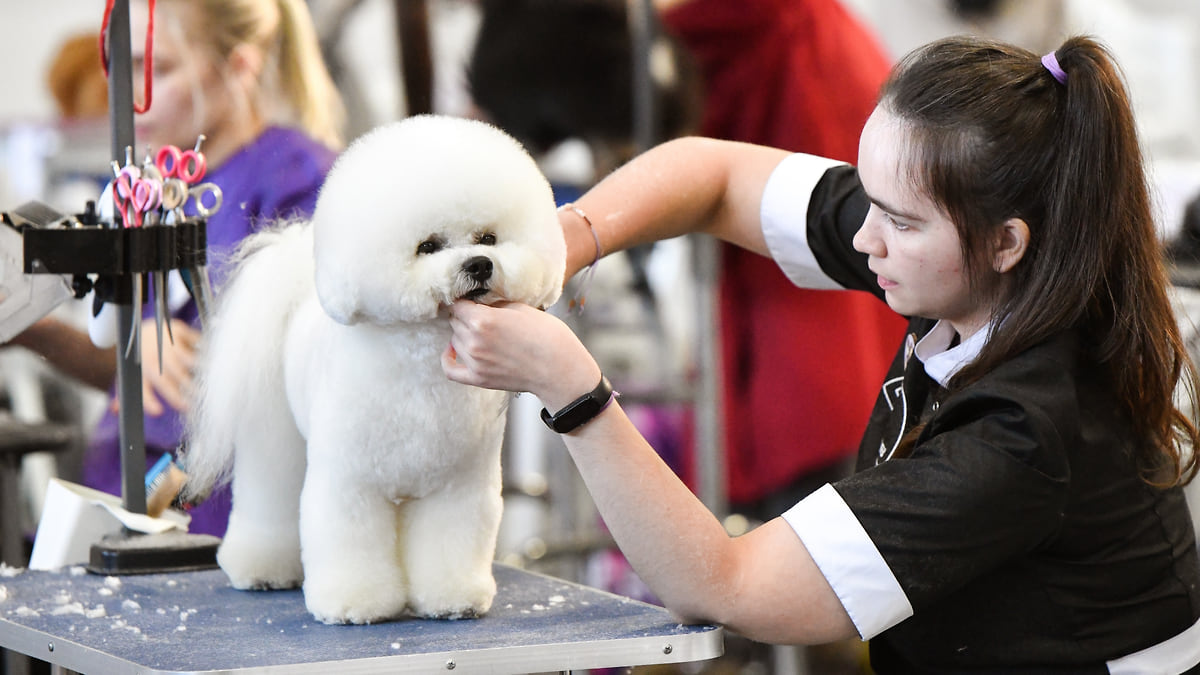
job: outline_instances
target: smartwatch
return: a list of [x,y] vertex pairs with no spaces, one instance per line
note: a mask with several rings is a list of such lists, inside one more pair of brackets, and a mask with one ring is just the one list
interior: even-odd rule
[[561,434],[570,432],[580,427],[595,417],[607,407],[617,395],[610,383],[605,376],[601,375],[600,383],[591,391],[570,403],[552,416],[544,407],[541,411],[541,419],[551,430]]

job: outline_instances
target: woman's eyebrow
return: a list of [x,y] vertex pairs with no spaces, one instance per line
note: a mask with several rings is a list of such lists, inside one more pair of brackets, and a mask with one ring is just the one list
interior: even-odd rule
[[873,196],[864,189],[864,192],[870,202],[874,204],[882,210],[892,215],[908,220],[919,221],[923,221],[924,219],[916,215],[894,207]]

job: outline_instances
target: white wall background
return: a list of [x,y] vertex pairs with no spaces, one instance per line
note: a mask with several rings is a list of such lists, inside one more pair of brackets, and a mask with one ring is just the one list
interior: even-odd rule
[[45,83],[46,73],[61,40],[78,32],[99,29],[103,16],[104,0],[0,0],[0,126],[44,120],[53,116],[54,104]]

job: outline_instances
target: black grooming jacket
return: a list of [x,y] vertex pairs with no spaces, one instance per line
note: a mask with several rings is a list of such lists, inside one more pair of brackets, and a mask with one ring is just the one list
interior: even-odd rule
[[[1079,332],[1062,332],[1018,355],[952,396],[925,373],[922,362],[902,348],[892,365],[860,447],[857,473],[834,486],[866,531],[911,603],[915,614],[870,640],[871,664],[877,672],[1106,673],[1106,662],[1163,642],[1191,627],[1200,617],[1200,567],[1191,519],[1181,489],[1155,490],[1142,481],[1132,458],[1133,433]],[[808,204],[808,244],[825,274],[845,287],[883,296],[862,254],[853,251],[851,239],[864,220],[869,205],[853,167],[836,167],[823,174]],[[899,437],[924,422],[910,457],[884,459]],[[920,340],[936,322],[915,317],[909,324],[910,339]]]

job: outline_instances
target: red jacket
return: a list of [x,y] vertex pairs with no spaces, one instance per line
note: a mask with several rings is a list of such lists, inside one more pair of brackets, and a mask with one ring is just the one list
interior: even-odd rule
[[[793,287],[776,265],[742,249],[723,245],[720,302],[728,494],[734,504],[757,500],[808,472],[854,455],[881,383],[906,323],[876,298],[860,292],[811,291]],[[662,13],[663,25],[689,48],[701,71],[706,93],[701,135],[769,145],[854,162],[860,134],[891,64],[874,36],[836,0],[691,0]]]

